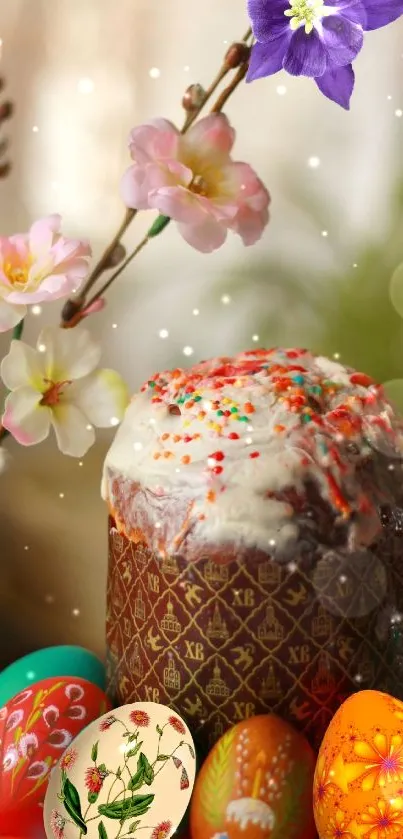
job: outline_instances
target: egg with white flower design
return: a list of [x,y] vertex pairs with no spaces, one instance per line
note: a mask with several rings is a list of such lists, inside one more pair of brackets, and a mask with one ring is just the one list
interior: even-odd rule
[[186,811],[192,791],[196,768],[195,748],[189,729],[181,718],[169,708],[155,703],[137,703],[115,709],[87,727],[61,757],[51,776],[44,805],[44,823],[48,839],[79,839],[85,835],[88,839],[122,839],[127,836],[142,839],[168,839],[177,829]]
[[67,747],[82,729],[110,708],[110,704],[104,692],[97,686],[82,679],[67,677],[45,679],[18,693],[0,711],[0,834],[13,831],[22,812],[39,806],[43,802],[50,772]]

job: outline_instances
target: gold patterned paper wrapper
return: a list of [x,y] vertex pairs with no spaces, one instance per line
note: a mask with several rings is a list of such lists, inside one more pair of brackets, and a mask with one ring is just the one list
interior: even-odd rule
[[134,542],[118,530],[112,517],[109,522],[109,564],[107,610],[108,676],[110,697],[119,705],[135,701],[152,701],[169,705],[186,719],[197,741],[207,749],[234,723],[257,714],[273,712],[296,726],[317,747],[334,713],[346,696],[359,689],[374,688],[402,696],[403,675],[400,618],[396,604],[403,601],[402,558],[402,539],[385,538],[375,551],[354,554],[347,559],[330,550],[318,561],[309,555],[298,562],[283,566],[258,550],[228,562],[224,550],[218,562],[201,553],[194,562],[188,556],[159,556],[148,548],[139,531]]

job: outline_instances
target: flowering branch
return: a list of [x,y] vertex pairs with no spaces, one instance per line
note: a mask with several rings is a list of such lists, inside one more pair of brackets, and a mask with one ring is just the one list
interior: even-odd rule
[[[11,164],[7,160],[3,162],[2,159],[5,155],[8,149],[8,143],[7,139],[3,139],[0,143],[0,179],[6,178],[10,172],[11,168]],[[14,104],[9,100],[7,100],[0,105],[0,127],[6,121],[10,119],[14,112]],[[0,76],[0,90],[1,92],[4,86],[4,81]]]
[[[170,219],[162,214],[158,216],[146,235],[108,280],[90,300],[86,302],[87,295],[103,272],[112,266],[111,262],[124,234],[137,214],[137,209],[127,208],[122,224],[90,274],[80,293],[76,298],[68,300],[62,310],[62,320],[61,327],[66,328],[72,328],[78,324],[88,309],[99,300],[117,278],[143,249],[149,241],[164,230]],[[230,85],[225,88],[211,109],[211,113],[219,113],[235,90],[245,77],[247,72],[252,39],[252,31],[249,27],[242,40],[231,45],[226,53],[222,66],[209,87],[205,90],[199,85],[191,85],[186,92],[182,101],[187,114],[180,132],[184,136],[196,120],[221,83],[231,70],[238,69]],[[161,218],[165,220],[161,225]]]

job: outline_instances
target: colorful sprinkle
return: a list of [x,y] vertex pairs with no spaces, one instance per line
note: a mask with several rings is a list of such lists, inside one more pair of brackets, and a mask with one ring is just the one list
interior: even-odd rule
[[[327,500],[339,515],[347,519],[357,510],[362,515],[373,515],[375,504],[364,503],[361,489],[354,495],[350,488],[354,485],[357,459],[352,462],[348,455],[348,445],[354,444],[358,451],[368,456],[368,441],[372,434],[393,436],[389,414],[381,390],[368,375],[350,370],[319,359],[300,349],[280,350],[253,350],[231,358],[223,358],[201,363],[187,370],[178,369],[157,374],[144,385],[142,392],[149,392],[150,401],[157,412],[161,403],[166,406],[178,433],[164,432],[159,439],[160,444],[169,441],[169,449],[152,453],[153,459],[167,461],[177,458],[185,466],[192,462],[191,455],[182,454],[184,444],[189,445],[195,465],[202,462],[206,483],[212,475],[221,476],[219,494],[207,489],[205,497],[208,503],[216,503],[236,475],[238,480],[242,479],[242,459],[238,478],[238,458],[262,459],[259,465],[260,477],[264,473],[267,442],[272,443],[275,456],[284,449],[297,453],[301,474],[305,472],[307,481],[314,479]],[[277,489],[270,486],[271,471],[268,467],[267,497],[276,497]],[[231,448],[230,441],[242,441],[244,446]],[[252,415],[255,440],[250,437]],[[219,439],[222,448],[213,449]],[[199,518],[206,516],[198,510]],[[253,451],[245,447],[253,445]],[[235,426],[239,431],[229,430]]]

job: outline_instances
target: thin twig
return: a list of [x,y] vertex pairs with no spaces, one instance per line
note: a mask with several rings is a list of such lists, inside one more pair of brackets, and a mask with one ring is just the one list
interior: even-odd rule
[[238,68],[237,72],[233,78],[231,82],[222,92],[211,110],[211,113],[217,113],[221,112],[224,106],[234,91],[243,80],[245,78],[248,68],[248,63],[244,63]]
[[136,215],[138,211],[134,209],[127,209],[125,216],[118,230],[110,243],[107,247],[92,271],[81,291],[76,299],[84,301],[88,292],[105,269],[115,249],[129,226]]
[[[86,308],[90,306],[100,297],[105,293],[110,286],[125,269],[137,255],[147,244],[151,237],[147,234],[140,242],[133,251],[97,292],[90,300],[86,306]],[[77,314],[81,316],[81,313]]]

